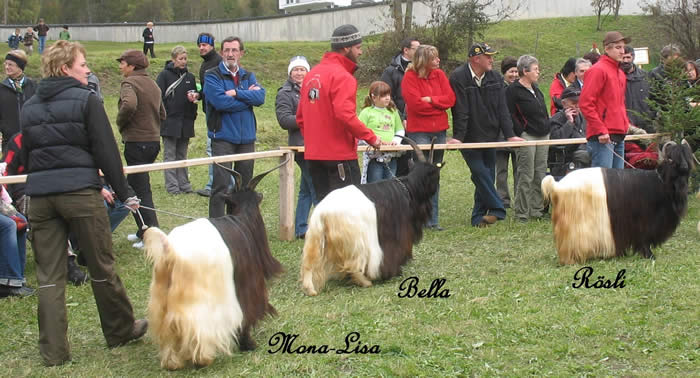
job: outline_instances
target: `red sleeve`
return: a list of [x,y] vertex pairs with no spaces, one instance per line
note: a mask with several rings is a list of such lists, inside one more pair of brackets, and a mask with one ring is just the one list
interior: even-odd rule
[[[376,144],[378,137],[371,130],[367,128],[365,124],[361,122],[357,116],[356,109],[356,103],[357,83],[351,75],[344,75],[338,82],[333,85],[331,90],[333,109],[337,109],[334,114],[337,121],[344,125],[347,131],[357,139],[364,140],[371,144]],[[303,123],[298,124],[303,133]]]
[[579,101],[579,108],[587,123],[587,135],[591,136],[603,134],[608,134],[607,128],[604,124],[598,113],[598,104],[600,100],[601,92],[605,84],[605,72],[601,69],[594,69],[586,72],[586,80]]
[[549,92],[550,100],[550,107],[551,115],[554,115],[557,111],[555,103],[555,98],[559,99],[564,89],[562,85],[555,75],[555,77],[550,87],[550,94]]
[[401,84],[402,90],[402,95],[406,104],[407,112],[409,112],[421,115],[432,115],[436,114],[436,109],[432,104],[422,101],[421,98],[425,96],[420,93],[419,80],[420,80],[415,72],[411,70],[406,72]]
[[441,110],[445,110],[450,108],[455,105],[456,97],[454,91],[453,91],[445,73],[441,70],[437,70],[438,74],[437,76],[441,95],[431,95],[432,102],[432,106],[436,108]]

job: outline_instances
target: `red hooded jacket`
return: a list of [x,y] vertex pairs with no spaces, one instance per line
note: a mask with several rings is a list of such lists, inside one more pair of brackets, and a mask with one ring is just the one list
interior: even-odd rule
[[[419,78],[415,70],[410,70],[406,71],[402,83],[402,94],[406,104],[405,108],[407,124],[406,131],[410,133],[421,132],[437,132],[445,130],[449,128],[447,110],[455,105],[456,97],[444,72],[439,69],[433,69],[425,79]],[[432,103],[422,101],[421,98],[427,96],[431,97]]]
[[623,135],[627,133],[629,122],[625,105],[626,75],[619,67],[619,63],[606,55],[602,55],[599,61],[588,70],[585,75],[585,83],[579,101],[580,110],[587,123],[586,134],[587,138],[604,134],[616,134]]
[[327,52],[323,57],[320,63],[307,74],[302,84],[296,118],[297,124],[303,135],[305,148],[304,159],[309,160],[357,160],[357,139],[362,139],[373,145],[377,143],[378,137],[358,119],[356,111],[356,104],[357,82],[353,75],[357,67],[355,63],[343,55],[333,52]]

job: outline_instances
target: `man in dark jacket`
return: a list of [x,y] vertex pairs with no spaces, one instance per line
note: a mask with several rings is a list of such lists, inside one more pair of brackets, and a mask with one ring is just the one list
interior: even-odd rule
[[[391,88],[391,98],[396,106],[403,123],[404,130],[406,126],[405,102],[402,95],[401,83],[407,67],[411,62],[416,50],[421,43],[416,39],[408,37],[401,42],[401,50],[392,60],[389,66],[382,73],[380,80],[386,82]],[[408,174],[408,162],[411,158],[411,154],[402,154],[397,161],[397,169],[396,176],[404,176]]]
[[146,25],[146,27],[142,33],[142,36],[144,40],[143,50],[144,56],[149,50],[151,58],[155,58],[154,49],[154,44],[155,44],[153,32],[154,23],[149,21]]
[[[551,139],[561,139],[586,138],[586,122],[580,112],[578,105],[580,90],[572,86],[565,89],[560,98],[563,108],[550,118],[551,131],[550,136]],[[576,168],[586,167],[590,166],[591,159],[585,144],[569,145],[562,146],[565,152],[566,162],[572,161]],[[563,175],[566,171],[562,172],[552,173],[554,175]]]
[[[124,156],[128,165],[152,164],[157,157],[160,150],[160,122],[166,119],[166,113],[161,96],[161,91],[157,84],[150,78],[145,70],[149,64],[147,57],[139,50],[126,50],[118,59],[120,70],[124,76],[121,86],[118,105],[119,109],[116,121],[124,143]],[[127,181],[146,207],[154,208],[150,183],[150,177],[148,172],[131,174],[127,175]],[[135,241],[134,248],[142,248],[143,223],[149,226],[158,226],[157,216],[153,210],[142,209],[143,222],[137,213],[133,215],[137,225],[137,232],[128,236],[129,241]]]
[[[500,131],[507,141],[523,141],[523,139],[514,135],[512,122],[506,103],[502,76],[493,70],[493,57],[497,52],[485,43],[475,43],[469,50],[469,61],[456,69],[450,76],[450,83],[456,95],[456,105],[452,108],[453,124],[453,138],[448,140],[448,144],[480,142],[493,142],[498,140]],[[496,158],[494,149],[469,149],[460,151],[471,171],[471,179],[475,186],[474,205],[471,217],[471,225],[477,227],[485,227],[505,218],[506,212],[502,201],[495,188],[495,162]]]
[[625,50],[620,67],[626,75],[627,81],[627,85],[625,95],[625,101],[627,112],[631,125],[641,128],[650,133],[654,132],[654,128],[651,121],[654,117],[654,114],[646,101],[649,96],[650,90],[650,86],[647,72],[638,67],[634,64],[635,52],[631,46],[625,46]]
[[[205,73],[204,90],[206,101],[208,134],[212,141],[212,156],[216,156],[254,152],[257,126],[253,106],[261,106],[265,100],[265,89],[258,83],[254,74],[240,66],[240,60],[244,54],[244,45],[239,37],[228,37],[221,42],[222,63]],[[226,215],[224,195],[230,181],[231,174],[221,167],[215,166],[212,190],[209,205],[209,217],[214,218]],[[253,176],[254,160],[244,160],[235,162],[235,170],[241,174],[242,180],[241,184],[244,188]],[[221,164],[230,169],[231,162]]]
[[33,236],[32,243],[37,269],[38,293],[39,349],[45,366],[61,365],[72,359],[66,331],[68,326],[65,301],[67,241],[69,231],[77,235],[92,278],[91,284],[103,332],[109,347],[116,347],[144,336],[148,324],[146,320],[134,320],[133,310],[120,279],[114,270],[114,261],[109,223],[100,192],[102,188],[98,170],[102,171],[107,181],[111,183],[117,197],[132,209],[138,208],[138,198],[128,198],[128,188],[118,150],[107,115],[99,99],[86,87],[89,72],[85,59],[85,49],[78,43],[59,41],[49,47],[42,69],[47,76],[37,87],[36,95],[27,102],[22,110],[23,152],[26,156],[28,177],[26,184],[26,194],[32,198],[29,213]]
[[2,134],[2,152],[6,150],[9,139],[14,135],[20,131],[20,112],[25,101],[32,97],[35,91],[35,82],[23,74],[27,63],[27,56],[22,50],[13,50],[8,53],[5,58],[4,67],[7,78],[0,83],[0,131]]
[[[215,39],[213,35],[209,33],[200,33],[197,39],[197,45],[203,61],[200,67],[199,76],[201,88],[200,95],[202,104],[205,104],[204,93],[203,88],[205,83],[204,78],[205,72],[210,69],[217,66],[221,62],[222,58],[215,49]],[[208,197],[210,196],[213,179],[213,165],[209,165],[209,178],[205,187],[196,191],[196,193],[202,196]],[[211,151],[211,139],[207,136],[206,152],[208,156],[212,156]],[[203,110],[206,114],[206,106],[203,105]]]

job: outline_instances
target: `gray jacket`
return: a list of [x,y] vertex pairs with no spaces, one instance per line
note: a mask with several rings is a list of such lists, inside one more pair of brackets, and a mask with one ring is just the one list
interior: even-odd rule
[[632,124],[649,132],[654,132],[654,128],[650,119],[653,119],[654,113],[649,107],[646,100],[649,96],[650,86],[648,76],[646,72],[638,67],[635,67],[634,71],[626,74],[627,82],[625,97],[625,103],[627,110],[627,114],[629,119]]
[[276,113],[277,120],[282,128],[288,131],[288,146],[304,146],[304,140],[302,135],[296,122],[296,113],[299,102],[300,90],[300,86],[289,79],[278,90],[275,103]]

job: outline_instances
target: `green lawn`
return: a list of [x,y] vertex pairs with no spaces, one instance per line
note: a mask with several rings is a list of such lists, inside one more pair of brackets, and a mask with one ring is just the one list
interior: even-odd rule
[[[43,368],[38,352],[37,297],[0,300],[0,369],[6,377],[26,376],[61,377],[189,375],[236,376],[526,376],[696,376],[700,368],[700,286],[698,282],[700,239],[696,227],[700,214],[700,199],[691,198],[689,212],[672,239],[655,251],[657,261],[644,260],[637,255],[589,263],[598,275],[614,280],[620,269],[626,269],[624,289],[572,289],[574,273],[583,266],[558,266],[549,220],[520,224],[510,218],[486,230],[468,227],[473,194],[468,168],[458,153],[448,151],[442,177],[440,201],[440,223],[447,231],[427,232],[422,242],[414,248],[414,259],[405,266],[403,275],[363,290],[346,282],[331,281],[317,298],[303,296],[298,279],[303,241],[278,241],[278,176],[270,174],[258,187],[264,198],[261,206],[273,254],[282,262],[287,272],[269,283],[270,298],[280,315],[262,321],[252,335],[259,345],[257,351],[221,357],[206,369],[187,368],[172,374],[159,369],[158,348],[149,339],[112,350],[106,348],[90,286],[68,287],[67,294],[73,362],[62,367]],[[286,144],[286,133],[277,126],[274,114],[274,97],[285,76],[287,58],[303,53],[315,64],[326,47],[325,43],[250,43],[243,63],[257,74],[268,91],[266,104],[256,111],[259,123],[259,151]],[[560,20],[508,22],[490,30],[487,37],[505,54],[517,55],[531,50],[535,30],[541,30],[538,53],[549,77],[576,48],[553,31],[565,26]],[[133,249],[125,236],[136,228],[129,218],[113,234],[117,268],[139,318],[145,316],[151,270],[141,251]],[[87,43],[89,63],[105,82],[106,107],[112,120],[115,116],[119,76],[115,59],[126,47],[140,48],[137,44]],[[346,334],[359,332],[361,345],[380,346],[380,354],[270,354],[269,339],[278,332],[299,335],[294,345],[324,345],[342,350]],[[150,174],[157,207],[190,216],[207,216],[207,199],[193,195],[166,195],[161,172]],[[419,288],[429,288],[431,280],[443,278],[450,298],[398,298],[399,284],[411,275],[420,278]],[[593,18],[566,20],[573,40],[600,39],[601,33],[593,33]],[[190,149],[190,157],[204,157],[204,124],[201,116]],[[157,45],[151,73],[156,75],[173,45]],[[622,17],[618,29],[643,31],[643,18]],[[197,189],[206,182],[207,167],[191,168],[191,180]],[[188,220],[160,214],[161,227],[167,231]],[[31,286],[36,287],[35,268],[30,248],[26,274]],[[192,42],[188,42],[192,60],[191,71],[197,72],[200,60]],[[256,162],[258,172],[274,165],[269,159]],[[37,55],[30,62],[29,74],[36,77]],[[357,95],[364,96],[364,84]]]

